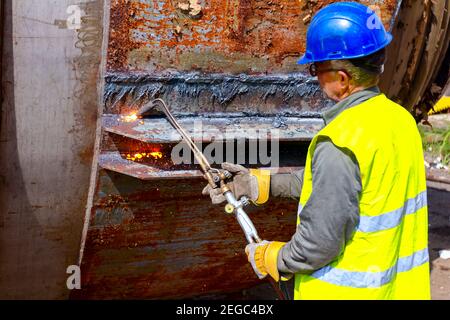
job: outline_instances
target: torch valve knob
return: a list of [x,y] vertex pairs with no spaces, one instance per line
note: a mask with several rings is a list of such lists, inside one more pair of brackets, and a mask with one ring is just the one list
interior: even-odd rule
[[249,198],[248,198],[244,196],[240,198],[240,203],[241,201],[242,206],[244,206],[244,207],[250,204],[250,202]]
[[232,175],[229,171],[225,170],[223,172],[226,179],[228,179],[232,178]]
[[229,203],[225,205],[225,211],[227,214],[231,214],[233,213],[235,208],[232,204]]

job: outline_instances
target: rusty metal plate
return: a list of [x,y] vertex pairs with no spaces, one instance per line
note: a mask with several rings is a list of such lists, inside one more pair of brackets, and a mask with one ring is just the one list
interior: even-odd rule
[[302,113],[319,111],[323,108],[331,105],[321,92],[317,79],[309,77],[301,73],[285,75],[227,75],[222,74],[206,75],[194,71],[186,73],[166,76],[156,76],[143,73],[108,73],[105,78],[104,100],[105,104],[105,113],[123,113],[136,108],[152,98],[159,97],[164,98],[173,112],[190,112],[221,113],[246,112],[273,115],[281,112]]
[[99,156],[99,166],[105,169],[123,174],[143,180],[162,179],[202,178],[204,174],[199,170],[167,170],[161,169],[155,166],[151,166],[124,159],[119,152],[107,152],[109,153],[104,153]]
[[[119,173],[143,180],[179,179],[202,178],[204,174],[199,170],[165,170],[157,167],[139,163],[125,159],[119,152],[108,152],[100,155],[99,158],[99,165],[101,168]],[[291,173],[302,169],[302,167],[283,167],[279,168],[265,167],[264,169],[269,170],[274,173]]]
[[[209,197],[200,195],[205,182],[200,179],[192,179],[149,181],[140,180],[117,173],[101,170],[98,179],[98,191],[95,197],[86,240],[86,244],[81,268],[82,272],[82,290],[72,290],[71,299],[156,299],[190,297],[200,294],[219,292],[224,293],[251,287],[260,281],[254,274],[246,259],[244,251],[246,241],[241,229],[233,216],[225,214],[222,207],[210,203]],[[260,234],[265,239],[289,240],[295,229],[297,201],[279,199],[261,207],[248,207],[248,212]]]
[[[126,104],[133,105],[153,97],[164,97],[168,103],[176,106],[175,111],[233,112],[242,110],[266,113],[277,113],[281,110],[304,111],[319,111],[329,105],[321,93],[317,81],[307,75],[296,62],[304,51],[306,30],[312,15],[327,4],[336,1],[251,0],[116,0],[111,2],[109,39],[107,57],[107,70],[104,97],[109,113],[121,113],[116,108],[119,101],[127,99]],[[400,0],[365,0],[360,2],[370,6],[380,15],[386,27],[390,28]]]
[[[195,141],[211,142],[212,141],[220,141],[228,139],[239,139],[258,140],[277,139],[280,141],[310,141],[315,134],[322,128],[324,124],[322,119],[318,118],[304,118],[284,116],[270,117],[244,117],[241,115],[235,116],[231,115],[221,117],[218,115],[209,118],[198,116],[180,117],[179,122],[187,131]],[[170,143],[182,141],[181,137],[165,118],[159,118],[145,119],[128,122],[123,120],[124,116],[106,115],[103,118],[103,127],[105,131],[149,143]]]
[[[109,43],[108,56],[108,71],[118,71],[145,70],[146,72],[156,74],[197,70],[208,73],[224,73],[229,74],[282,73],[293,72],[301,70],[295,62],[305,49],[305,34],[312,15],[326,5],[337,1],[323,0],[306,0],[300,1],[284,0],[116,0],[111,2]],[[371,6],[381,17],[386,27],[390,27],[392,19],[399,1],[393,0],[368,0],[359,2]]]

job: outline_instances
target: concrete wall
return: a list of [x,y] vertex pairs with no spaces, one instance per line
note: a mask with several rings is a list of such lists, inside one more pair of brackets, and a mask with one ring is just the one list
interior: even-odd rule
[[[2,91],[4,100],[1,107],[0,168],[0,298],[6,299],[25,298],[41,299],[66,298],[69,293],[66,287],[66,267],[77,263],[94,147],[98,102],[97,85],[102,35],[102,22],[103,0],[84,1],[64,0],[5,0],[5,7]],[[83,18],[80,31],[67,29],[68,5],[80,4]]]

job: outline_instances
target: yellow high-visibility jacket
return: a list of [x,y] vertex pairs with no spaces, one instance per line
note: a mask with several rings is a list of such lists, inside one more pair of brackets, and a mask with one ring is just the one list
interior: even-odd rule
[[331,263],[309,275],[295,274],[294,299],[430,299],[430,289],[428,245],[428,220],[425,170],[421,139],[415,121],[407,110],[380,94],[358,105],[345,110],[341,113],[315,136],[310,145],[305,165],[303,185],[300,199],[298,223],[301,223],[301,209],[307,203],[312,191],[312,175],[311,164],[317,140],[321,136],[326,136],[339,148],[348,148],[355,156],[360,169],[362,189],[359,199],[360,220],[352,238],[345,246],[340,255]]

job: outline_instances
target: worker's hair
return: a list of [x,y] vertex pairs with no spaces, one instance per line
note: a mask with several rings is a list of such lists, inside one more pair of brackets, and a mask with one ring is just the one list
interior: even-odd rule
[[343,60],[331,60],[331,66],[336,69],[343,69],[351,76],[351,80],[355,85],[360,86],[367,88],[378,84],[380,75],[384,72],[385,54],[385,49],[382,49],[368,56],[360,58],[355,59]]

